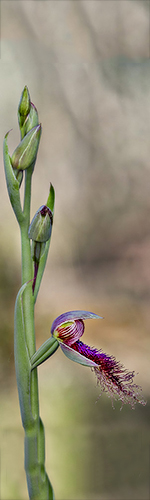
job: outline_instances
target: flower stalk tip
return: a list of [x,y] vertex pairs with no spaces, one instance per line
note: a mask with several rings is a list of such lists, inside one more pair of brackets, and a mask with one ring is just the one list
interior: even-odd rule
[[30,111],[31,104],[30,97],[29,93],[28,88],[29,87],[25,86],[21,95],[21,96],[18,109],[18,118],[20,127],[22,127]]
[[23,139],[28,132],[33,128],[39,124],[38,119],[38,113],[36,108],[34,104],[31,102],[30,97],[29,91],[27,86],[25,86],[21,95],[21,97],[18,109],[18,119],[21,135],[21,139]]

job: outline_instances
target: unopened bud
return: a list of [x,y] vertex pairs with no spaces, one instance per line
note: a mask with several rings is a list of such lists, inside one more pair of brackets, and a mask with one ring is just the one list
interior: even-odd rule
[[53,219],[52,211],[45,205],[44,205],[40,207],[40,208],[36,213],[29,227],[28,235],[31,240],[41,243],[48,241],[50,239],[52,227]]
[[55,195],[54,189],[51,183],[50,184],[49,193],[46,205],[41,206],[39,210],[36,213],[31,223],[29,228],[28,235],[32,240],[32,244],[31,253],[34,264],[34,275],[32,289],[34,294],[35,302],[37,297],[37,296],[43,274],[45,267],[49,249],[52,228],[53,220],[54,209]]
[[24,123],[21,132],[23,138],[31,129],[39,124],[38,117],[38,113],[36,108],[33,103],[31,103],[30,110],[30,111]]
[[38,125],[28,132],[28,133],[22,140],[15,150],[12,156],[11,160],[13,168],[19,170],[24,170],[34,164],[36,159],[41,133],[41,125]]
[[30,108],[31,104],[29,92],[27,86],[25,86],[21,95],[21,97],[18,109],[18,114],[19,126],[22,127],[30,111]]

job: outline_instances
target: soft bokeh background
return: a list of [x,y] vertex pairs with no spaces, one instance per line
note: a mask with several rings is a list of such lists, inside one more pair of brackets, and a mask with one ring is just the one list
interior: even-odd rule
[[46,466],[52,480],[57,500],[149,500],[148,480],[150,439],[149,416],[150,374],[149,370],[150,288],[150,57],[149,37],[150,31],[150,1],[113,0],[7,1],[1,0],[0,114],[1,165],[0,200],[0,299],[1,326],[0,331],[1,352],[0,359],[1,389],[1,500],[24,500],[28,499],[23,463],[23,431],[21,425],[16,387],[13,356],[13,313],[16,294],[20,285],[20,235],[7,195],[3,170],[2,145],[4,134],[12,128],[8,141],[11,154],[20,140],[17,119],[17,109],[23,87],[27,83],[32,100],[38,109],[43,130],[33,183],[32,217],[41,204],[46,202],[50,180],[54,185],[56,192],[55,216],[50,253],[36,308],[36,325],[37,347],[48,338],[52,320],[66,310],[81,309],[91,310],[105,317],[104,321],[86,322],[85,342],[103,349],[117,357],[129,369],[139,373],[135,380],[143,387],[144,395],[148,402],[146,407],[137,406],[134,412],[126,406],[120,413],[120,404],[113,410],[109,399],[104,395],[95,404],[100,392],[93,375],[88,369],[72,363],[59,352],[39,368],[39,381],[41,414],[46,428]]

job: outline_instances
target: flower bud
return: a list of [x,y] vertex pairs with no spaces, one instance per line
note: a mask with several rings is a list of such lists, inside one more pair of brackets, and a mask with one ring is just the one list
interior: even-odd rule
[[34,292],[40,260],[44,252],[46,243],[50,239],[52,227],[53,219],[52,211],[45,205],[44,205],[40,207],[40,208],[36,213],[29,227],[28,235],[31,240],[32,238],[32,256],[34,263],[34,276],[32,288],[34,294]]
[[38,125],[28,132],[28,133],[22,140],[15,150],[12,156],[11,160],[13,168],[19,170],[24,170],[34,164],[36,159],[39,144],[41,132],[41,125]]
[[[49,193],[48,198],[46,204],[46,208],[44,205],[44,209],[46,212],[49,208],[49,213],[51,221],[51,229],[49,226],[49,221],[46,220],[46,223],[49,227],[45,229],[47,230],[48,228],[48,236],[47,233],[45,237],[50,236],[48,240],[43,242],[39,242],[32,240],[32,257],[34,264],[34,277],[32,289],[33,289],[35,301],[36,301],[37,296],[42,278],[44,271],[47,259],[49,248],[51,236],[51,232],[53,220],[54,211],[55,197],[55,193],[53,185],[50,183]],[[29,234],[28,232],[29,237],[37,237],[37,236],[34,232],[34,230],[38,228],[34,228],[34,222],[32,221],[29,228]],[[39,220],[40,220],[39,214],[38,216]],[[38,218],[35,222],[37,223]],[[38,211],[39,212],[40,208]],[[43,209],[42,212],[43,214]]]
[[28,235],[31,240],[42,243],[47,241],[50,239],[52,227],[53,219],[52,211],[45,205],[42,205],[38,211],[36,213],[29,227]]
[[18,109],[18,118],[21,134],[21,136],[22,140],[25,136],[31,129],[39,124],[38,117],[38,113],[36,108],[32,102],[30,101],[30,97],[29,92],[27,86],[25,86],[23,91],[21,97]]
[[21,95],[21,97],[18,109],[18,116],[19,126],[22,127],[30,111],[31,104],[29,92],[27,86],[25,86]]
[[30,110],[29,114],[28,115],[25,120],[21,130],[22,138],[28,133],[31,129],[39,124],[38,117],[38,113],[36,108],[33,103],[31,103]]

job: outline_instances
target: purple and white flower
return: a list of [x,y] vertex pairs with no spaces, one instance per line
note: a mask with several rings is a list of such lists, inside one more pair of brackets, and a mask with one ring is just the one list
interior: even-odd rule
[[107,392],[109,397],[113,400],[119,399],[123,404],[129,403],[133,409],[137,402],[145,405],[146,403],[141,394],[141,388],[132,381],[136,372],[130,372],[119,362],[112,356],[105,353],[100,349],[93,348],[83,343],[80,339],[84,332],[84,319],[100,319],[101,317],[91,312],[83,311],[72,311],[70,312],[66,312],[55,319],[52,325],[51,332],[52,336],[56,339],[65,355],[73,361],[89,367],[95,372],[97,378],[97,382],[101,387],[101,392]]

